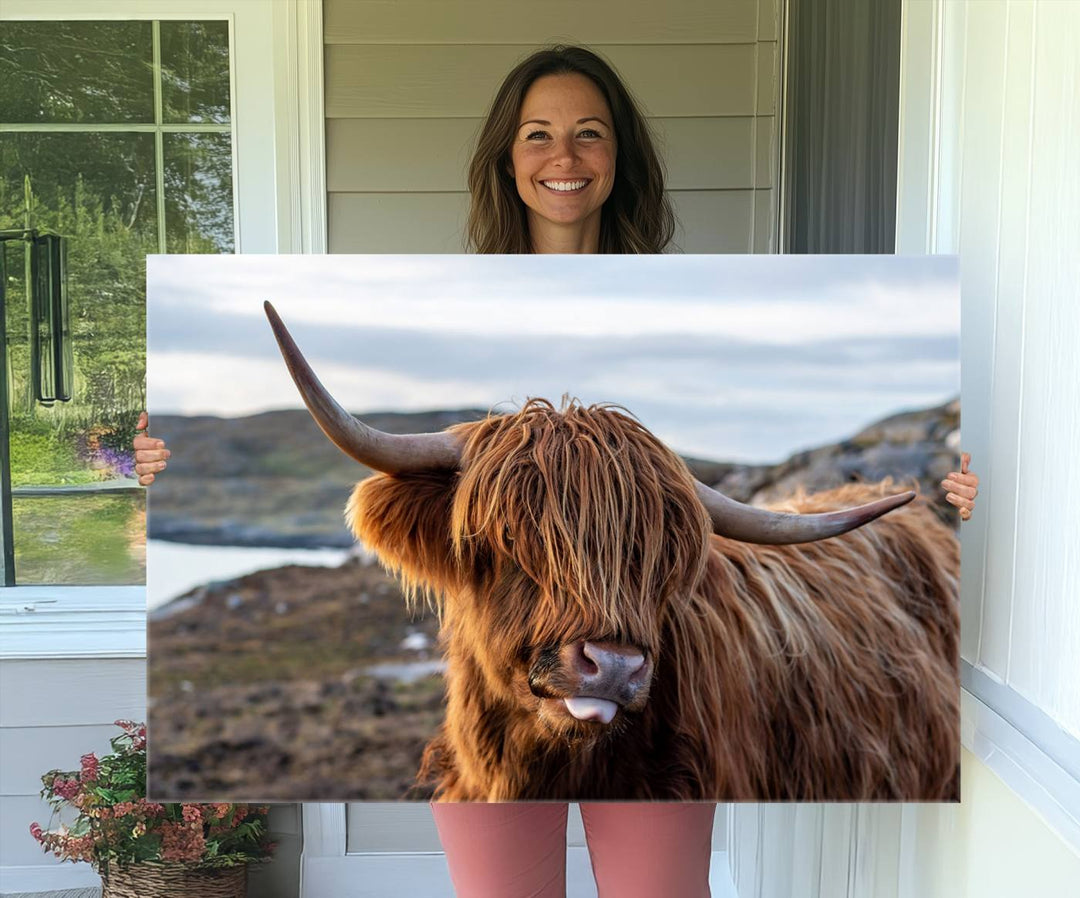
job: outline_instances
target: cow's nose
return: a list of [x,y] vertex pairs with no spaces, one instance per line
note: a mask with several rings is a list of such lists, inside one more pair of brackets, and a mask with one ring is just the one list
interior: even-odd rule
[[623,705],[630,704],[648,687],[652,667],[640,649],[620,643],[579,640],[563,647],[563,662],[578,680],[577,695],[608,699]]

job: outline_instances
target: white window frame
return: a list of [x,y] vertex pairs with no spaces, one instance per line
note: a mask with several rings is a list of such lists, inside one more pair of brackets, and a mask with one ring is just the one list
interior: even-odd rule
[[[962,8],[948,7],[944,0],[922,2],[904,1],[902,24],[901,83],[897,204],[897,253],[956,253],[959,238],[961,162],[955,151],[962,122],[957,106],[962,100],[943,89],[944,66],[955,63],[960,54],[945,43],[962,39]],[[1030,700],[992,678],[966,659],[962,659],[961,739],[963,746],[996,773],[1016,794],[1039,813],[1075,849],[1080,850],[1080,744]],[[970,388],[962,395],[966,417],[973,422],[966,428],[965,447],[983,458],[990,458],[988,427],[993,382],[992,353],[983,352],[985,340],[977,322],[986,317],[981,297],[963,295],[964,336],[962,358]],[[980,518],[961,529],[961,542],[965,573],[962,588],[963,603],[981,599],[987,546],[985,521]]]
[[[103,0],[5,0],[0,7],[0,21],[219,19],[229,21],[236,251],[248,253],[326,252],[326,215],[321,0],[276,0],[259,4],[244,0]],[[146,590],[144,586],[83,587],[45,585],[0,588],[0,658],[145,657]]]

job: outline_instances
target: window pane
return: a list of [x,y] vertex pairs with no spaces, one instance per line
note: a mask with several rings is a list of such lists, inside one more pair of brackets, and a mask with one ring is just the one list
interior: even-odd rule
[[13,499],[13,526],[17,577],[20,584],[107,585],[131,585],[145,583],[145,491],[134,489],[127,493],[116,495],[84,495],[20,498]]
[[[86,133],[26,133],[0,132],[0,228],[31,226],[46,229],[68,236],[93,234],[115,248],[130,244],[140,247],[142,253],[155,251],[157,236],[154,134],[102,132]],[[94,260],[84,258],[79,277],[94,276],[85,264]],[[74,258],[69,258],[69,265],[79,265]]]
[[162,21],[160,26],[162,79],[163,121],[167,123],[228,123],[230,119],[230,87],[228,25],[225,21],[185,22]]
[[[13,485],[86,483],[119,476],[114,465],[104,463],[103,451],[124,446],[120,429],[134,430],[131,416],[139,411],[144,396],[145,356],[145,255],[157,248],[152,134],[0,134],[0,229],[30,226],[67,236],[68,294],[74,365],[74,400],[47,407],[33,401],[29,359],[30,345],[23,242],[7,241],[6,326],[10,380]],[[48,432],[48,454],[42,440]]]
[[[47,406],[34,401],[30,379],[30,349],[24,242],[5,241],[6,279],[5,323],[9,371],[11,474],[13,487],[90,485],[133,478],[131,440],[145,394],[145,255],[157,248],[153,134],[0,133],[0,230],[29,226],[67,236],[68,293],[74,378],[72,400]],[[137,489],[133,495],[74,495],[15,498],[13,510],[18,583],[141,583],[143,533],[132,521],[143,500]]]
[[229,134],[164,134],[166,237],[167,253],[225,253],[234,251],[231,138]]
[[0,33],[0,121],[7,123],[150,123],[154,122],[152,47],[152,26],[150,21],[42,21],[22,22],[4,21]]

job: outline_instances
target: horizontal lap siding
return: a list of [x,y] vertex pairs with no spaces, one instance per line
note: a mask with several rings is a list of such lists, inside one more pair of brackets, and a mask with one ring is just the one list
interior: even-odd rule
[[[465,192],[391,193],[330,194],[329,201],[330,252],[339,253],[392,253],[405,251],[419,253],[462,253],[462,232],[467,212],[468,196]],[[674,244],[684,253],[724,252],[746,253],[751,251],[755,210],[755,195],[768,196],[772,191],[736,190],[672,191],[670,195],[678,221]],[[769,211],[769,202],[761,202],[757,211],[765,222]]]
[[[327,120],[328,190],[332,193],[378,192],[464,192],[471,148],[483,120],[479,117],[415,119],[355,118]],[[767,188],[773,186],[768,150],[772,135],[772,119],[758,119],[758,147],[755,155],[753,116],[722,117],[652,118],[651,125],[668,171],[667,185],[671,190]]]
[[[574,41],[588,45],[611,44],[661,44],[754,42],[762,13],[758,0],[680,0],[662,5],[653,0],[620,0],[616,2],[581,2],[577,0],[549,0],[541,5],[533,0],[486,0],[448,3],[444,0],[328,0],[324,5],[324,33],[327,44],[521,44],[531,47],[545,42]],[[767,14],[762,27],[770,27]]]
[[[513,66],[531,53],[533,47],[472,45],[434,46],[378,46],[331,45],[326,47],[326,117],[470,117],[484,114],[500,82]],[[756,74],[758,64],[755,44],[721,45],[593,46],[612,63],[639,100],[653,117],[751,115],[757,111]]]
[[121,733],[112,721],[125,718],[140,721],[145,718],[146,665],[143,659],[87,659],[61,660],[0,660],[0,682],[4,696],[0,708],[0,800],[4,806],[0,818],[0,867],[47,864],[51,862],[29,835],[29,824],[35,820],[46,827],[52,810],[39,796],[41,775],[51,769],[78,770],[81,756],[92,751],[100,755],[111,751],[109,739]]
[[[779,62],[775,3],[676,3],[668,9],[645,3],[476,3],[448,5],[437,2],[351,2],[330,0],[324,5],[329,246],[331,252],[461,252],[467,207],[466,170],[477,132],[496,88],[509,69],[536,47],[559,40],[590,44],[612,61],[646,109],[668,172],[667,183],[681,223],[675,241],[683,252],[775,251],[775,168]],[[572,36],[551,30],[572,21]]]

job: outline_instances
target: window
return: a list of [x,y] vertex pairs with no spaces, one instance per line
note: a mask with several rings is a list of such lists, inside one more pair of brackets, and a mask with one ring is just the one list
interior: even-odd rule
[[[231,124],[216,131],[216,135],[231,133],[234,251],[264,253],[287,252],[325,252],[326,240],[321,4],[252,3],[247,0],[214,0],[212,19],[228,24]],[[145,655],[145,588],[141,585],[107,587],[31,585],[0,589],[0,658],[139,657]],[[62,22],[134,20],[153,29],[152,21],[205,21],[208,5],[202,0],[145,0],[121,7],[109,0],[0,0],[0,42],[14,23],[33,22],[45,27]],[[0,116],[0,141],[15,133],[79,131],[78,123],[56,123],[49,128],[19,126]],[[214,133],[201,126],[224,123],[203,121],[170,133]],[[151,206],[157,216],[157,206],[144,191],[139,212]],[[152,413],[156,396],[152,385],[146,398]],[[6,72],[0,79],[0,91],[8,91]],[[193,200],[190,205],[197,215],[202,207]],[[120,131],[140,131],[126,124]],[[0,514],[0,536],[6,526]]]
[[[5,23],[0,45],[0,232],[5,233],[3,326],[5,330],[10,450],[10,534],[15,572],[5,571],[8,584],[137,584],[145,581],[145,497],[135,481],[130,447],[139,410],[145,407],[145,254],[156,252],[230,252],[236,249],[229,21],[23,21]],[[35,398],[30,376],[31,342],[25,242],[19,232],[48,232],[66,237],[68,291],[74,377],[71,401],[43,403]]]

